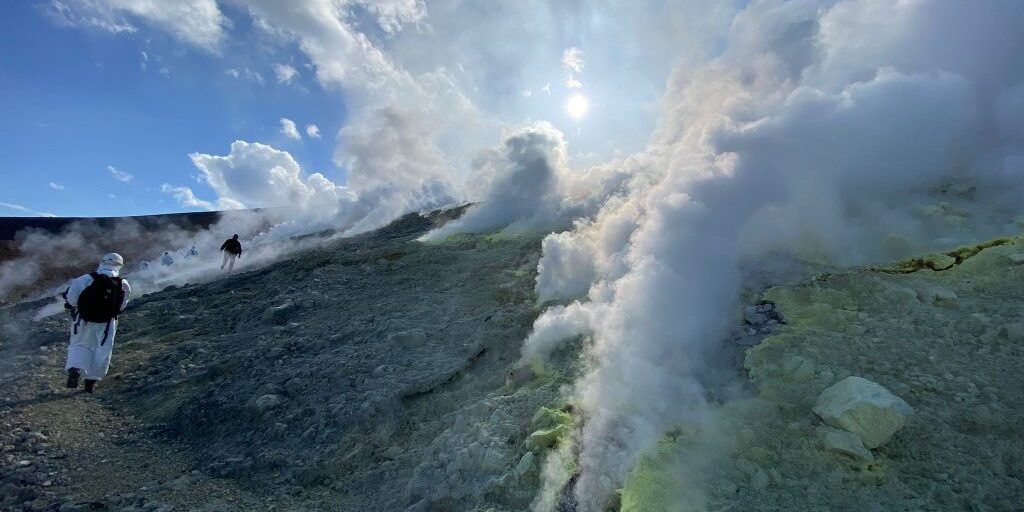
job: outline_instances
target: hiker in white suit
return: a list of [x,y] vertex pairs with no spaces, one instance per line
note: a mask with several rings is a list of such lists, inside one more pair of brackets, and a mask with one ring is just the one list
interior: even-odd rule
[[119,254],[111,253],[103,256],[97,271],[75,278],[64,293],[66,305],[73,315],[66,367],[68,373],[67,388],[77,388],[80,377],[85,379],[85,391],[92,393],[96,383],[105,376],[109,368],[119,315],[123,312],[128,303],[131,291],[128,282],[119,276],[124,260]]

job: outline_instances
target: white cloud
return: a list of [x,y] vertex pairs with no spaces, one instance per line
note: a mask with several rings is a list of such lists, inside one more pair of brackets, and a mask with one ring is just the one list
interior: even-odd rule
[[301,49],[315,64],[317,79],[326,84],[333,82],[356,85],[380,86],[398,79],[399,74],[386,55],[363,34],[353,29],[348,22],[346,10],[339,9],[338,3],[332,0],[305,0],[299,9],[293,3],[274,0],[255,0],[245,3],[258,26],[271,33],[295,39]]
[[563,52],[562,61],[563,68],[570,72],[581,73],[585,65],[585,62],[582,57],[582,51],[578,48],[574,47],[570,47]]
[[582,51],[578,48],[574,47],[570,47],[563,52],[562,61],[562,67],[568,73],[565,82],[565,86],[569,89],[579,89],[583,87],[582,83],[577,76],[581,73],[585,66],[585,62],[582,57]]
[[108,171],[114,179],[124,182],[128,182],[133,179],[133,175],[127,172],[118,169],[111,165],[108,165],[107,168]]
[[289,153],[264,144],[236,141],[231,144],[231,151],[226,157],[197,153],[189,155],[193,163],[200,171],[202,179],[216,192],[221,202],[246,207],[279,206],[301,206],[313,201],[321,201],[325,194],[329,196],[341,189],[328,181],[321,174],[305,175],[296,161]]
[[298,71],[290,65],[277,63],[274,66],[274,71],[279,84],[290,84],[294,78],[298,75]]
[[265,81],[264,77],[257,71],[252,70],[247,67],[238,68],[236,67],[226,69],[225,74],[237,79],[243,79],[256,82],[262,85]]
[[92,6],[87,2],[72,0],[53,0],[47,7],[46,11],[54,22],[61,26],[74,27],[87,27],[106,31],[114,34],[137,32],[137,28],[126,20],[115,16],[110,12],[104,12],[98,5]]
[[48,217],[56,217],[56,215],[51,213],[37,211],[18,204],[9,203],[5,202],[0,202],[0,207],[20,212],[27,213],[37,216]]
[[50,183],[49,181],[49,187],[55,190],[65,190],[65,186],[51,181]]
[[210,51],[218,52],[228,20],[220,11],[215,0],[182,0],[168,1],[146,0],[51,0],[46,10],[59,25],[94,28],[114,33],[130,33],[139,30],[129,19],[135,18],[166,31],[179,40]]
[[422,21],[427,15],[426,7],[423,0],[355,0],[360,4],[375,14],[377,25],[388,34],[393,35],[401,31],[404,25]]
[[307,135],[312,138],[319,139],[321,138],[319,127],[315,124],[308,124],[305,129]]
[[301,140],[301,136],[294,121],[287,118],[280,118],[280,126],[281,124],[280,132],[289,138],[296,140]]
[[200,199],[195,195],[191,188],[183,186],[173,186],[164,182],[161,188],[162,192],[171,195],[177,199],[182,206],[201,208],[207,210],[212,211],[217,209],[217,205],[211,202]]

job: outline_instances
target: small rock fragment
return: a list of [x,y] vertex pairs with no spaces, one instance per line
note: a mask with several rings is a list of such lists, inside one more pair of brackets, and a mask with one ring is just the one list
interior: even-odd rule
[[828,429],[827,433],[824,434],[822,441],[825,449],[847,455],[856,460],[870,462],[874,460],[873,454],[865,448],[860,438],[856,435],[848,431],[832,429]]
[[526,454],[521,458],[514,471],[517,477],[521,477],[529,473],[535,467],[535,457],[533,452],[526,452]]
[[254,405],[261,413],[279,406],[281,402],[281,398],[275,394],[267,394],[261,396],[254,401]]
[[298,311],[299,306],[289,301],[283,304],[266,309],[261,316],[262,321],[269,324],[282,325],[288,322],[291,317]]
[[426,341],[426,335],[424,330],[420,328],[407,330],[393,333],[388,335],[387,338],[388,343],[397,345],[409,348],[423,345]]
[[918,297],[922,302],[939,307],[948,308],[957,308],[959,304],[958,296],[951,290],[938,287],[931,287],[918,292]]

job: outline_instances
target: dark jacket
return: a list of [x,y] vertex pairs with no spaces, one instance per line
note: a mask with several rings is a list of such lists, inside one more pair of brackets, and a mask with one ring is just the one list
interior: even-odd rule
[[226,251],[232,254],[239,255],[242,253],[242,249],[241,245],[239,241],[235,239],[227,239],[222,245],[220,249],[222,251]]

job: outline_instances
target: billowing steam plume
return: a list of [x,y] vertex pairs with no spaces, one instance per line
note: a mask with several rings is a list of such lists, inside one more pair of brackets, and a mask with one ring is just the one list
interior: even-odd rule
[[1024,131],[1021,124],[1024,68],[1017,55],[1024,45],[1024,5],[1002,2],[755,2],[736,14],[723,54],[703,64],[677,68],[664,98],[658,131],[645,152],[633,158],[638,172],[626,195],[613,195],[592,219],[579,221],[574,230],[547,237],[536,290],[542,298],[587,297],[540,316],[523,350],[527,361],[540,361],[562,340],[576,334],[588,335],[590,368],[574,390],[585,422],[579,440],[581,472],[575,490],[584,510],[600,510],[639,456],[673,426],[701,421],[706,394],[696,378],[703,353],[722,339],[738,305],[739,260],[778,249],[846,264],[893,256],[883,241],[897,237],[923,248],[1017,228],[1008,224],[1020,201]]
[[[628,470],[670,427],[702,421],[707,395],[698,381],[704,354],[722,339],[737,307],[741,260],[779,249],[806,258],[854,264],[1017,229],[1010,221],[1020,209],[1024,129],[1024,3],[1007,1],[773,0],[740,1],[557,3],[513,2],[500,9],[481,9],[463,1],[381,3],[329,0],[290,2],[259,0],[244,4],[256,27],[292,43],[309,59],[322,86],[344,88],[357,112],[340,134],[337,161],[351,170],[345,186],[302,171],[288,154],[257,143],[235,142],[226,156],[193,155],[192,159],[219,196],[210,206],[295,205],[294,221],[277,229],[296,231],[330,225],[351,232],[372,228],[403,212],[463,200],[479,201],[461,220],[426,237],[438,241],[455,232],[553,232],[544,240],[536,291],[541,301],[562,301],[539,317],[522,351],[525,362],[539,363],[563,341],[578,334],[586,335],[588,370],[574,388],[583,427],[577,442],[580,473],[574,488],[583,510],[601,510]],[[559,123],[530,122],[518,127],[522,119],[552,119],[564,106],[548,98],[563,69],[562,56],[569,47],[584,51],[594,124],[581,123],[574,141],[607,151],[574,161]],[[223,38],[218,15],[198,35],[185,24],[169,30],[184,41],[215,47]],[[384,39],[373,39],[353,24],[352,8],[369,15]],[[551,55],[546,65],[530,65],[532,55]],[[536,507],[544,511],[551,501],[542,494]],[[146,11],[137,15],[151,21],[163,19]]]

